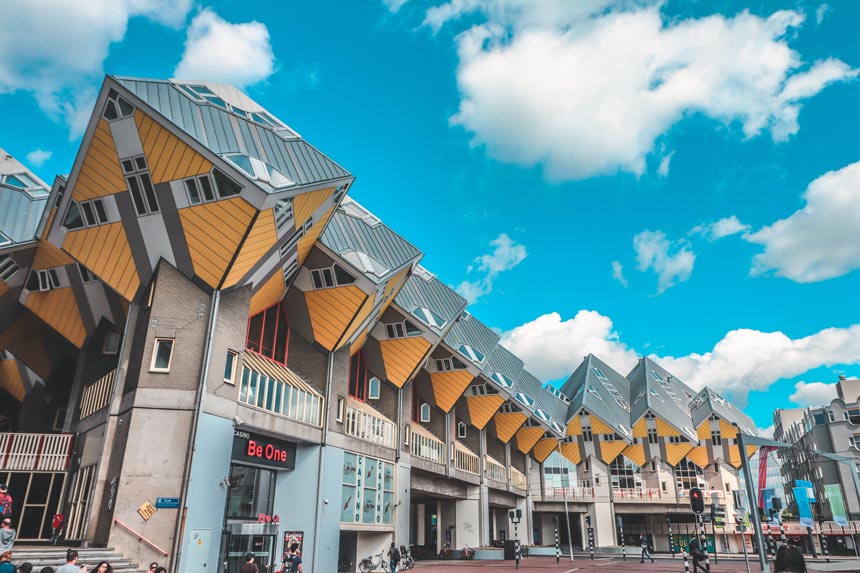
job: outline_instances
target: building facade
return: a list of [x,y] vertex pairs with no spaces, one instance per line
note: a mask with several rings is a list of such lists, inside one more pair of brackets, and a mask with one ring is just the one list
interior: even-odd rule
[[[553,545],[553,517],[575,547],[586,547],[586,517],[591,518],[598,547],[620,544],[641,533],[651,535],[658,549],[668,549],[665,518],[671,516],[679,546],[694,529],[686,495],[691,487],[704,488],[708,502],[730,505],[741,461],[736,432],[754,433],[755,426],[739,409],[708,388],[695,391],[647,357],[625,376],[590,354],[559,389],[542,385],[484,324],[465,310],[467,302],[420,264],[423,253],[347,195],[353,176],[232,86],[107,76],[71,172],[48,186],[10,156],[0,162],[0,200],[18,213],[0,226],[0,408],[9,431],[0,435],[1,473],[16,497],[15,515],[22,540],[45,540],[53,512],[68,515],[68,540],[116,548],[136,562],[168,561],[176,571],[236,571],[249,551],[265,566],[277,561],[290,541],[301,543],[307,571],[354,570],[359,559],[385,550],[391,541],[414,545],[424,555],[518,538],[528,545]],[[716,536],[724,549],[737,548],[738,541],[725,529]],[[507,517],[516,508],[524,515],[517,528]]]

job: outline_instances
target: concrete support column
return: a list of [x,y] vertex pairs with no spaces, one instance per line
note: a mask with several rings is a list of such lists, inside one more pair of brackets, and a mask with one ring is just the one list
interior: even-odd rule
[[[511,459],[510,442],[505,444],[505,459],[504,461],[506,469],[511,467]],[[507,470],[506,477],[507,490],[510,491],[511,487],[510,472]]]
[[416,515],[416,538],[413,540],[416,545],[426,545],[426,505],[422,503],[415,505]]
[[616,539],[616,529],[614,525],[614,513],[611,502],[595,502],[589,509],[589,515],[591,515],[593,527],[595,531],[595,546],[602,547],[610,546],[619,544],[619,540]]
[[482,516],[483,507],[481,491],[483,488],[479,486],[467,487],[467,499],[454,501],[455,509],[456,519],[455,549],[462,549],[465,545],[473,548],[481,545],[481,534],[480,527]]

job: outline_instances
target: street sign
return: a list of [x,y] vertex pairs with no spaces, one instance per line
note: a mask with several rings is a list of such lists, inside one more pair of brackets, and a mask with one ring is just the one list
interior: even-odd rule
[[156,508],[178,508],[179,506],[180,498],[157,497],[155,505]]

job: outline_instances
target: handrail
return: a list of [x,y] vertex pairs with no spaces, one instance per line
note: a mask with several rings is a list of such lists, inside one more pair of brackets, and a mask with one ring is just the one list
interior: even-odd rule
[[509,466],[509,472],[510,476],[511,486],[516,487],[519,489],[527,489],[527,479],[525,475],[521,472],[512,466]]
[[147,544],[166,557],[169,557],[169,552],[165,551],[143,536],[138,532],[134,530],[129,526],[120,520],[115,518],[114,522],[118,524],[137,537],[139,541],[142,541]]

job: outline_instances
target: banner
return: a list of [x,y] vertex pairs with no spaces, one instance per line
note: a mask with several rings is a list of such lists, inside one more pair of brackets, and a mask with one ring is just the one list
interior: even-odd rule
[[830,506],[833,520],[839,527],[846,527],[849,525],[841,491],[841,486],[838,484],[824,485],[824,492]]
[[814,523],[813,519],[808,491],[807,487],[794,487],[793,489],[796,505],[797,505],[800,524],[805,527],[814,527]]
[[807,493],[806,498],[811,502],[815,502],[817,501],[814,490],[813,485],[810,481],[804,480],[795,480],[795,486],[799,488],[799,487],[803,487],[807,489]]
[[[767,471],[769,452],[774,451],[778,448],[770,446],[762,446],[759,451],[759,463],[758,486],[759,495],[758,499],[760,508],[765,508],[765,505],[767,497],[763,495],[763,493],[767,480]],[[771,489],[771,497],[773,496],[773,492]]]

